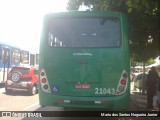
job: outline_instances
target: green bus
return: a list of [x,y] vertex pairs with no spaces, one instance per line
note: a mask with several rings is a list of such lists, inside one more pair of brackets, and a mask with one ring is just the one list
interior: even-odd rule
[[41,106],[49,106],[64,107],[85,108],[116,109],[127,109],[129,105],[130,92],[129,69],[129,51],[127,33],[127,23],[125,15],[123,13],[115,12],[99,12],[87,11],[83,12],[78,11],[76,12],[71,12],[55,13],[47,14],[44,18],[42,33],[40,44],[40,61],[39,68],[40,72],[39,81],[39,98]]

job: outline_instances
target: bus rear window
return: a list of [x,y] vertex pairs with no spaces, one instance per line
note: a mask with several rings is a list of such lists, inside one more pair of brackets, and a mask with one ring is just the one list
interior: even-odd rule
[[14,71],[18,72],[17,71],[23,74],[29,74],[30,70],[29,68],[25,68],[13,67],[11,71],[12,72],[16,72]]
[[15,48],[13,48],[12,51],[12,62],[15,63],[19,63],[20,61],[20,50]]
[[121,42],[121,35],[120,20],[117,18],[108,18],[105,17],[101,18],[55,18],[50,19],[48,25],[48,30],[47,35],[48,39],[48,45],[51,47],[96,47],[119,47]]
[[29,63],[29,52],[24,50],[21,50],[21,62],[25,64],[25,63]]

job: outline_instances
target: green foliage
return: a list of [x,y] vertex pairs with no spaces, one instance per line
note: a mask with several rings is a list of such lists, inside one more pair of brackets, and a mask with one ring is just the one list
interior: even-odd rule
[[151,58],[147,60],[146,65],[149,65],[154,63],[154,59]]
[[128,7],[128,11],[129,13],[136,12],[146,14],[152,15],[155,14],[160,13],[160,7],[159,0],[126,0],[126,2]]
[[81,5],[87,6],[91,10],[106,11],[110,10],[115,11],[119,11],[124,12],[128,16],[129,26],[129,38],[131,42],[131,58],[134,64],[134,61],[143,62],[147,62],[147,60],[151,58],[155,58],[156,56],[160,55],[160,6],[160,0],[69,0],[67,9],[70,11],[78,10]]
[[91,9],[89,10],[107,11],[108,10],[117,10],[124,4],[122,4],[124,0],[69,0],[67,9],[70,11],[77,11],[79,9],[80,5],[83,5],[88,7],[89,8]]
[[[160,26],[158,21],[160,21],[160,18],[158,16],[154,17],[149,15],[142,15],[134,14],[130,14],[129,17],[129,30],[131,42],[134,44],[131,44],[131,51],[133,56],[133,54],[135,55],[137,59],[136,60],[140,62],[143,61],[147,61],[148,58],[154,58],[160,54],[159,51],[160,53],[159,47],[160,49],[159,38],[160,38],[159,33],[159,28],[156,27],[159,26]],[[135,17],[135,15],[138,15],[138,17]],[[151,38],[149,39],[149,35]],[[152,40],[150,41],[149,41],[150,39]]]
[[78,10],[80,6],[81,4],[82,6],[83,0],[69,0],[67,8],[70,12],[71,11]]

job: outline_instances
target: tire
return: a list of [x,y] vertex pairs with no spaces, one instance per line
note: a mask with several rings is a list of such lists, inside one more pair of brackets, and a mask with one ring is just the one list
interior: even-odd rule
[[35,95],[37,92],[37,87],[38,86],[34,85],[31,87],[32,88],[28,90],[29,95]]
[[11,74],[11,78],[12,82],[17,83],[22,79],[22,74],[20,72],[16,71],[12,73]]

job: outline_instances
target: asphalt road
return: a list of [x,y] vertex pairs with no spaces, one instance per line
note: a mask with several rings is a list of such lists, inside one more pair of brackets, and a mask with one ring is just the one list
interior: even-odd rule
[[3,87],[2,89],[1,87],[0,92],[0,111],[28,111],[32,110],[33,111],[40,107],[39,105],[38,98],[38,94],[37,94],[33,96],[31,96],[23,92],[12,92],[12,94],[6,94],[6,93]]
[[[63,108],[57,107],[41,107],[39,104],[38,94],[31,96],[27,94],[24,92],[14,92],[11,94],[6,94],[4,88],[0,88],[0,111],[36,111],[34,112],[43,111],[63,111]],[[143,117],[145,118],[141,118],[131,117],[133,118],[125,117],[117,117],[115,118],[111,117],[108,118],[104,117],[98,117],[100,118],[94,117],[89,117],[91,118],[83,117],[84,118],[78,117],[74,118],[68,117],[46,117],[48,118],[43,117],[42,118],[38,118],[38,120],[144,120],[142,119],[146,120],[149,118]],[[12,118],[6,117],[0,117],[0,120],[33,120],[37,120],[37,118],[32,118],[16,117]],[[130,111],[140,111],[144,110],[144,108],[142,109],[138,107],[131,101],[130,107]],[[87,110],[85,109],[80,109],[82,110],[78,112],[85,111]],[[68,109],[74,111],[76,111],[73,109]],[[151,120],[153,119],[148,119]],[[94,111],[93,109],[92,111]]]

